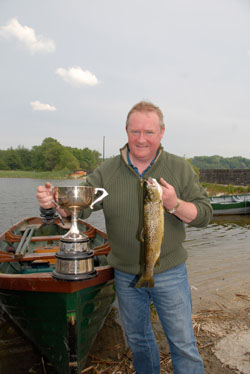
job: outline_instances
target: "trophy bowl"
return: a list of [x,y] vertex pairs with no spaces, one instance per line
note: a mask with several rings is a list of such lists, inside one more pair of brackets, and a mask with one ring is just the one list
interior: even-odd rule
[[[75,241],[79,241],[86,237],[80,234],[78,228],[77,224],[78,214],[81,210],[88,208],[94,209],[93,208],[94,205],[108,195],[105,189],[88,186],[69,186],[65,187],[55,187],[53,192],[54,196],[54,200],[57,206],[66,210],[71,214],[71,227],[69,231],[63,236],[62,240]],[[101,192],[101,196],[95,196],[100,192]]]
[[[92,209],[94,205],[99,201],[100,201],[109,194],[102,188],[97,188],[89,186],[69,186],[67,187],[54,187],[54,198],[56,202],[60,207],[65,209],[71,212],[75,210],[81,210],[89,207]],[[102,195],[95,199],[95,195],[101,190]]]

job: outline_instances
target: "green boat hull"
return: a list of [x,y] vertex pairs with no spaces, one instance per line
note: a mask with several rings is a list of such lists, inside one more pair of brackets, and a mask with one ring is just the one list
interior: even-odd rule
[[241,195],[229,195],[215,196],[210,198],[210,200],[213,210],[213,215],[218,215],[249,214],[250,212],[250,194],[243,194]]
[[[20,233],[18,225],[0,237],[0,304],[14,322],[57,370],[59,374],[81,374],[87,359],[88,353],[111,308],[115,298],[115,294],[113,278],[113,269],[105,263],[105,254],[109,249],[106,234],[87,226],[91,239],[91,248],[96,249],[96,257],[101,259],[95,267],[98,276],[82,281],[65,281],[54,279],[52,275],[54,267],[55,254],[35,254],[36,249],[46,245],[50,248],[58,248],[59,242],[58,233],[63,234],[62,228],[41,226],[36,235],[40,235],[43,230],[46,239],[35,236],[30,244],[29,253],[25,254],[23,258],[18,261],[8,253],[8,248],[16,248],[19,243],[14,241],[21,239],[16,235]],[[48,260],[45,264],[41,263],[33,268],[32,263],[38,261],[31,258],[37,255]],[[25,222],[25,226],[37,221],[32,220]]]
[[113,282],[109,282],[70,294],[64,293],[46,293],[32,292],[0,291],[0,298],[3,309],[9,314],[14,321],[28,337],[39,349],[44,356],[49,358],[50,362],[58,369],[58,373],[62,374],[75,373],[80,374],[86,361],[89,351],[95,340],[97,334],[101,328],[105,319],[109,312],[115,297]]

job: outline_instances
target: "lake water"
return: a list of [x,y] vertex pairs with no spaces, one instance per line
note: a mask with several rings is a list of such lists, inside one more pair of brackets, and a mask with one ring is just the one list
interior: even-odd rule
[[[250,250],[250,215],[245,216],[235,216],[219,217],[215,219],[204,229],[198,229],[187,227],[187,236],[185,244],[189,254],[189,258],[187,262],[190,283],[192,291],[194,310],[202,303],[205,307],[211,306],[211,300],[215,300],[217,307],[223,295],[229,290],[233,291],[237,286],[242,291],[250,285],[246,283],[247,275],[249,276]],[[35,373],[39,374],[45,372],[42,365],[40,355],[34,348],[15,328],[0,310],[0,374],[14,374]],[[9,227],[24,217],[39,215],[39,207],[35,196],[37,186],[43,184],[45,180],[21,179],[0,179],[0,232],[4,231]],[[102,212],[95,212],[87,221],[105,231],[104,219]],[[81,181],[75,180],[54,180],[50,182],[58,186],[78,185]],[[53,368],[47,367],[46,374],[53,373]]]
[[[1,233],[24,217],[35,216],[39,216],[39,206],[35,196],[37,186],[44,184],[45,180],[18,178],[0,178],[0,231]],[[74,180],[57,180],[49,181],[55,186],[75,186],[80,184],[82,180]],[[101,229],[105,229],[102,211],[96,213],[94,220],[95,224]],[[90,217],[88,221],[92,222],[94,218]]]

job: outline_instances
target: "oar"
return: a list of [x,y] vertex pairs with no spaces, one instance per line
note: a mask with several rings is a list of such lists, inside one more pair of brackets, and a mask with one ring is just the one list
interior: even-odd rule
[[22,256],[25,254],[26,250],[26,249],[30,243],[33,233],[36,228],[36,226],[34,225],[31,225],[27,226],[21,239],[15,252],[15,256]]
[[0,263],[7,262],[22,262],[38,260],[48,260],[55,259],[55,253],[57,252],[53,252],[49,253],[35,253],[27,254],[22,257],[6,256],[4,256],[1,252],[0,255]]

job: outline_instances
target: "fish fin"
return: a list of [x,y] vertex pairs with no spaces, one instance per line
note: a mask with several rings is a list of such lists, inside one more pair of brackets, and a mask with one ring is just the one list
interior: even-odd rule
[[144,242],[144,229],[143,227],[140,233],[139,238],[141,242]]
[[154,286],[154,279],[152,276],[150,279],[146,279],[142,276],[137,283],[136,282],[135,288],[143,288],[141,287],[153,288]]
[[160,265],[160,257],[159,256],[156,262],[155,265],[157,267],[161,266]]

